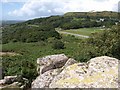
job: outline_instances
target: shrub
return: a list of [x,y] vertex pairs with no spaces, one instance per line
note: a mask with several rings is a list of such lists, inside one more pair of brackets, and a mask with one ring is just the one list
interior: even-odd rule
[[64,43],[63,42],[59,40],[55,40],[54,42],[53,40],[52,47],[54,49],[64,49],[65,47],[64,48]]
[[95,35],[87,40],[86,45],[89,45],[85,48],[89,48],[91,45],[91,48],[94,50],[88,50],[87,54],[88,53],[90,57],[91,58],[98,56],[104,56],[102,55],[107,56],[109,56],[114,57],[120,59],[120,31],[119,31],[120,29],[116,27],[112,27],[111,30],[107,30],[102,33]]
[[13,39],[12,42],[17,42],[17,39]]
[[19,25],[15,24],[15,26],[11,25],[12,26],[6,27],[4,28],[2,34],[3,43],[7,43],[12,41],[13,43],[14,41],[17,42],[15,41],[22,42],[29,42],[27,43],[32,42],[44,41],[47,40],[49,38],[53,37],[57,39],[61,38],[59,33],[56,31],[55,30],[53,27],[54,26],[48,25],[42,25],[44,24],[37,26],[39,27],[35,27],[27,25],[26,26],[21,24]]
[[54,43],[52,42],[56,39],[53,37],[49,38],[47,40],[48,43]]
[[25,41],[28,43],[33,42],[38,42],[33,38],[29,38]]

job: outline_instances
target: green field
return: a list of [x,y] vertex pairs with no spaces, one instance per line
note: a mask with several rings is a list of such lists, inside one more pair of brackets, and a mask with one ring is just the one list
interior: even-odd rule
[[[30,43],[26,43],[18,42],[14,43],[10,42],[12,43],[3,44],[2,47],[2,51],[5,52],[14,52],[19,53],[24,55],[28,55],[28,57],[31,56],[35,57],[35,61],[38,57],[42,57],[48,55],[55,54],[64,53],[68,55],[73,56],[72,54],[74,50],[77,50],[79,48],[78,45],[81,41],[80,39],[75,39],[77,38],[68,35],[68,36],[63,35],[65,36],[62,38],[62,40],[65,44],[65,49],[56,50],[52,48],[51,49],[52,43],[46,42],[48,41],[44,42],[40,42]],[[73,42],[70,41],[73,40]]]
[[67,30],[63,30],[61,31],[66,32],[76,34],[84,35],[89,36],[93,33],[98,33],[103,31],[105,29],[95,28],[82,28],[78,29],[73,29]]
[[74,57],[73,53],[74,55],[73,51],[76,51],[78,48],[78,44],[75,42],[71,43],[67,42],[65,44],[65,49],[63,49],[57,50],[50,47],[53,46],[49,43],[43,43],[37,42],[39,43],[10,43],[3,45],[3,52],[15,52],[21,55],[19,56],[21,57],[25,56],[25,57],[33,59],[35,62],[37,58],[42,57],[47,55],[58,54],[63,53],[67,55],[72,57],[73,55]]

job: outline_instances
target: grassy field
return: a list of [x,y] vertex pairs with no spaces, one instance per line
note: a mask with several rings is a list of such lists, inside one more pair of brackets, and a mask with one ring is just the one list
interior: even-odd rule
[[76,34],[84,35],[89,36],[93,33],[98,33],[103,31],[105,29],[101,30],[100,28],[81,28],[79,29],[73,29],[67,30],[63,30],[61,31],[66,32]]
[[[62,40],[65,44],[65,49],[62,49],[58,50],[54,49],[50,46],[52,46],[52,44],[47,42],[43,42],[27,43],[23,43],[19,42],[13,43],[12,42],[7,44],[4,44],[2,47],[2,51],[5,52],[14,52],[18,53],[22,55],[26,55],[27,56],[28,54],[28,58],[30,56],[35,57],[35,61],[38,57],[42,57],[48,55],[54,54],[65,53],[67,55],[72,56],[74,55],[72,55],[73,51],[77,51],[78,47],[79,48],[78,46],[80,42],[79,38],[78,40],[77,38],[76,41],[74,37],[68,36],[64,36],[63,40]],[[72,38],[75,40],[71,42],[70,37],[72,40]]]

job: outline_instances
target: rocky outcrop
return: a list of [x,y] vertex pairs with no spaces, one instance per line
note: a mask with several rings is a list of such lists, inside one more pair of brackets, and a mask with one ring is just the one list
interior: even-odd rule
[[42,58],[38,58],[37,61],[37,66],[38,64],[37,70],[39,74],[43,74],[43,73],[52,69],[61,68],[63,65],[64,67],[64,65],[68,59],[68,57],[63,54],[58,54],[60,55],[55,55],[47,56]]
[[29,81],[27,79],[23,78],[20,76],[5,76],[4,79],[0,80],[0,90],[3,89],[1,90],[9,88],[7,89],[12,88],[26,89],[29,84]]
[[44,73],[37,77],[35,81],[32,82],[32,88],[48,88],[49,86],[49,85],[56,75],[57,76],[61,71],[61,69],[52,69],[54,70],[50,70]]
[[[61,63],[57,64],[58,66],[54,66],[56,67],[54,69],[53,67],[46,70],[37,77],[32,83],[32,88],[118,88],[118,87],[120,83],[118,79],[118,64],[120,64],[119,60],[115,58],[104,56],[94,58],[85,63],[76,62],[74,59],[69,58],[66,56],[62,54],[58,55],[52,55],[52,57],[53,58],[47,59],[49,58],[44,59],[46,58],[39,59],[40,64],[39,65],[41,71],[47,66],[51,65],[55,65],[56,63],[57,62],[62,62],[62,64]],[[63,57],[59,59],[58,56]],[[45,62],[48,64],[43,64],[43,62]],[[47,56],[47,57],[51,57],[51,56]],[[42,65],[42,69],[41,67]],[[54,58],[56,59],[53,59]],[[38,60],[37,61],[38,63]],[[47,61],[48,60],[48,63]],[[55,63],[52,63],[53,62]]]
[[33,81],[32,84],[32,88],[48,88],[49,86],[49,85],[54,78],[56,76],[61,73],[62,70],[66,67],[72,64],[77,63],[77,61],[73,60],[75,59],[69,58],[63,54],[57,54],[59,55],[55,55],[47,56],[42,58],[38,58],[37,61],[37,66],[38,64],[37,70],[40,75],[36,78],[37,79]]
[[104,56],[105,57],[99,57],[92,59],[88,62],[85,64],[81,63],[77,63],[69,66],[62,71],[58,76],[56,76],[49,86],[51,88],[118,88],[118,60],[116,59]]

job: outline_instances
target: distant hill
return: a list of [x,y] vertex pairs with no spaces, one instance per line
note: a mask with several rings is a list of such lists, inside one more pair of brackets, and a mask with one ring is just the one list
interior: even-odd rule
[[6,25],[14,24],[22,22],[24,22],[24,20],[5,20],[1,21],[3,26]]
[[[25,23],[30,24],[35,24],[39,25],[40,24],[44,24],[48,23],[52,24],[52,26],[56,28],[59,27],[63,29],[72,29],[88,27],[95,27],[106,26],[110,26],[115,24],[119,22],[118,15],[118,13],[116,12],[108,11],[104,11],[102,12],[70,12],[63,14],[65,15],[59,16],[52,16],[44,18],[39,18],[31,20],[29,20]],[[103,19],[102,21],[100,20]]]
[[105,17],[118,18],[118,12],[106,11],[102,11],[104,12],[69,12],[63,15],[66,16],[80,16],[83,17],[81,16],[85,17],[83,16],[96,17]]
[[[60,38],[60,36],[55,30],[55,28],[60,28],[65,30],[68,29],[88,28],[95,27],[103,27],[103,26],[107,28],[117,24],[119,21],[118,17],[118,13],[116,12],[106,11],[102,11],[104,12],[69,12],[61,16],[53,16],[42,18],[37,18],[32,20],[24,21],[26,22],[16,21],[4,21],[3,24],[6,25],[7,23],[7,26],[3,27],[3,33],[2,31],[3,39],[3,43],[8,43],[6,42],[12,41],[17,42],[15,41],[30,42],[35,42],[43,40],[45,40],[51,37]],[[20,22],[22,23],[17,23]]]

